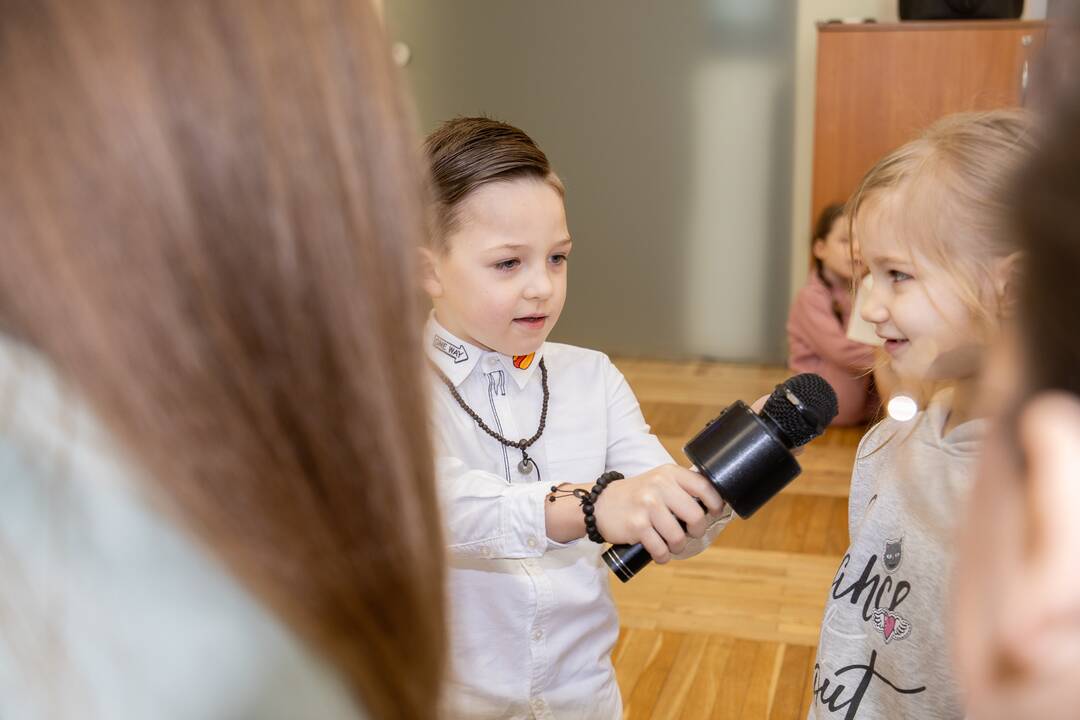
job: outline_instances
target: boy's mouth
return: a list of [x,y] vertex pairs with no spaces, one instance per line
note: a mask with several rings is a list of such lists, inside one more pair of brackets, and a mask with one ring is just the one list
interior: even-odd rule
[[548,316],[544,315],[531,315],[516,318],[512,321],[517,325],[522,326],[528,329],[533,330],[539,329],[543,327],[546,321]]

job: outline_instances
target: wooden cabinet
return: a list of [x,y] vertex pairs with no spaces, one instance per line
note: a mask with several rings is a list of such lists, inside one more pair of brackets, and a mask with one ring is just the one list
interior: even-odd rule
[[1045,22],[987,21],[848,25],[819,24],[812,196],[813,218],[827,203],[846,200],[866,171],[885,154],[907,141],[937,118],[955,112],[1023,105],[1032,63],[1045,39]]

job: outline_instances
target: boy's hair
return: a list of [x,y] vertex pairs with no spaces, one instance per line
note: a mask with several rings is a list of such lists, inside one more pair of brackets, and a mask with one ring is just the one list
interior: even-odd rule
[[886,156],[870,169],[847,205],[854,240],[855,219],[868,203],[888,193],[898,193],[904,211],[889,220],[904,225],[896,230],[928,259],[952,276],[959,292],[974,317],[990,328],[1002,314],[1003,307],[986,307],[981,291],[995,259],[1006,257],[1016,249],[1010,234],[1002,231],[1009,218],[1008,187],[1013,174],[1034,149],[1031,118],[1024,110],[1012,109],[950,115],[934,123],[917,138]]
[[460,117],[445,122],[426,138],[425,152],[429,167],[430,200],[432,204],[430,241],[437,250],[446,250],[446,238],[456,229],[460,204],[474,191],[487,184],[525,178],[547,182],[562,196],[565,188],[552,170],[545,154],[525,132],[511,125],[484,117]]

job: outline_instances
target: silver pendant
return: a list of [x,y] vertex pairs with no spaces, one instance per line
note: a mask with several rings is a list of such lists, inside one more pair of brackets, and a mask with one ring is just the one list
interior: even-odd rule
[[527,458],[523,458],[517,465],[519,472],[523,474],[527,474],[531,473],[533,464],[532,460]]

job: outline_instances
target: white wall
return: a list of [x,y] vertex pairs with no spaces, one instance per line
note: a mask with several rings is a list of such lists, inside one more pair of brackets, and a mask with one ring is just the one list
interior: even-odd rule
[[407,71],[424,131],[455,115],[488,114],[523,127],[545,150],[566,185],[568,222],[575,241],[567,306],[551,339],[633,356],[783,362],[791,218],[795,5],[789,0],[690,0],[676,3],[651,0],[529,0],[391,0],[385,4],[391,36],[413,49]]
[[[374,0],[385,4],[391,37],[411,47],[412,60],[406,70],[424,132],[449,116],[484,113],[521,125],[543,146],[568,187],[568,214],[575,245],[569,302],[553,338],[622,355],[783,362],[788,298],[806,279],[810,217],[817,20],[853,17],[897,21],[897,0],[689,0],[675,4],[644,0],[457,0]],[[1047,0],[1028,0],[1028,16],[1045,14]]]
[[[784,271],[783,244],[769,243],[768,238],[787,233],[786,224],[777,224],[776,207],[784,207],[779,192],[789,192],[790,184],[777,184],[777,173],[790,171],[790,145],[776,140],[777,97],[791,98],[790,68],[770,57],[741,59],[723,58],[701,64],[691,72],[690,134],[695,152],[690,156],[686,251],[683,257],[681,318],[684,355],[743,360],[781,361],[782,346],[778,341],[786,315]],[[762,308],[762,302],[776,307]]]

